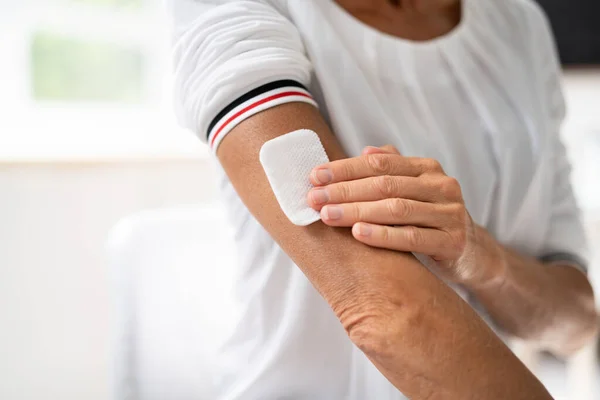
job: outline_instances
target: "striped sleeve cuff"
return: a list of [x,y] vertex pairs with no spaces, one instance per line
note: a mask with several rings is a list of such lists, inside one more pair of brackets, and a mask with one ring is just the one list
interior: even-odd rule
[[560,263],[572,265],[587,274],[587,263],[583,259],[576,255],[570,253],[558,252],[545,255],[539,258],[540,261],[546,264],[560,264]]
[[302,84],[292,80],[281,80],[269,83],[253,90],[240,97],[225,108],[212,120],[206,133],[207,137],[207,141],[212,151],[216,151],[220,143],[229,132],[244,120],[260,112],[281,104],[292,102],[302,102],[311,104],[318,108],[318,106],[312,96]]

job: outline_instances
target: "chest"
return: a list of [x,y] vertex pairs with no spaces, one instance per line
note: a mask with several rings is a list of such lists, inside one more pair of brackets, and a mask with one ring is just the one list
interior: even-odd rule
[[399,39],[376,30],[331,6],[329,2],[319,3],[319,13],[309,13],[302,9],[295,9],[295,18],[315,72],[311,89],[331,127],[348,155],[357,156],[365,146],[395,145],[404,155],[435,158],[441,163],[447,173],[457,178],[461,184],[465,200],[474,220],[509,238],[526,204],[535,204],[540,209],[538,193],[547,180],[540,174],[542,161],[547,157],[548,118],[544,111],[544,100],[534,65],[528,56],[528,50],[489,24],[479,8],[469,6],[460,26],[445,36],[421,43]]
[[[328,105],[330,119],[338,138],[349,154],[359,154],[363,147],[393,144],[406,156],[433,158],[440,162],[448,175],[456,177],[461,184],[465,201],[474,219],[482,225],[490,225],[495,214],[497,200],[502,191],[510,190],[512,195],[527,192],[530,181],[536,170],[536,133],[531,120],[532,116],[520,105],[520,99],[488,70],[474,61],[461,60],[461,65],[453,66],[443,52],[414,52],[400,51],[372,40],[364,48],[353,53],[357,67],[356,71],[367,84],[355,96],[343,82],[337,82],[345,93],[343,103],[333,100]],[[348,127],[342,110],[356,107],[352,114],[353,126]]]
[[[518,100],[512,97],[500,83],[491,78],[487,72],[473,65],[468,69],[458,72],[430,56],[420,62],[408,64],[389,60],[389,53],[381,53],[383,60],[370,64],[367,70],[381,87],[380,94],[390,128],[386,138],[388,142],[395,144],[404,155],[433,158],[440,162],[448,175],[456,177],[461,184],[465,200],[475,219],[482,224],[488,224],[501,180],[511,179],[510,191],[525,193],[536,168],[536,134],[531,130],[530,116],[520,106]],[[517,178],[506,173],[513,169],[517,172]]]

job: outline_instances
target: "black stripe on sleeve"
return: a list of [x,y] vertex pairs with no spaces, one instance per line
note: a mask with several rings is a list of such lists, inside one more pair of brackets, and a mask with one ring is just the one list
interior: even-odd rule
[[207,140],[210,133],[220,120],[224,118],[227,114],[240,105],[252,99],[252,98],[273,90],[285,87],[297,87],[308,91],[306,87],[297,81],[291,80],[280,80],[265,84],[255,89],[254,89],[235,100],[221,111],[212,121],[209,126],[206,134]]

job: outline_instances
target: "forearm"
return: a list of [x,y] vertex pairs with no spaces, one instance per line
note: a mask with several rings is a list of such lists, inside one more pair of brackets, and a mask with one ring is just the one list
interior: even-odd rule
[[487,285],[470,288],[498,325],[508,333],[520,338],[534,342],[541,347],[559,354],[568,354],[579,348],[597,332],[598,321],[595,306],[593,290],[584,274],[572,266],[556,264],[546,265],[531,257],[527,257],[505,248],[496,242],[482,228],[478,228],[479,244],[486,256],[480,258],[480,263],[501,263],[502,267],[494,269],[504,271],[502,277]]
[[[351,238],[346,230],[330,228],[318,223],[306,228],[306,233],[292,234],[288,228],[278,239],[330,305],[351,339],[371,360],[390,382],[411,399],[550,399],[543,387],[515,357],[512,353],[462,299],[408,254],[375,249],[359,245]],[[290,243],[295,243],[292,250]]]
[[302,228],[303,233],[290,233],[294,229],[282,229],[278,240],[327,301],[352,340],[367,356],[392,384],[410,398],[417,399],[550,399],[546,390],[466,303],[408,254],[375,249],[357,244],[348,234],[347,230],[327,228],[319,222],[307,228]]

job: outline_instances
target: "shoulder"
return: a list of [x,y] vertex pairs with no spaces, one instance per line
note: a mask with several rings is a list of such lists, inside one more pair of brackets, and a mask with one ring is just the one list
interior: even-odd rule
[[178,21],[186,21],[197,17],[213,10],[242,10],[246,8],[256,8],[267,7],[283,15],[287,15],[287,0],[165,0],[166,7],[173,20]]
[[512,4],[513,10],[521,21],[521,31],[523,36],[522,41],[527,44],[528,51],[530,55],[539,68],[545,69],[549,63],[552,68],[557,67],[559,62],[556,45],[550,21],[542,7],[535,0],[505,0],[504,2],[508,4]]
[[547,18],[545,12],[538,2],[533,0],[505,0],[499,3],[505,3],[507,7],[512,8],[514,12],[520,15],[525,18],[528,22],[536,24],[547,24]]
[[510,48],[521,59],[535,63],[552,61],[556,51],[550,22],[545,12],[535,0],[462,0],[472,2],[474,8],[478,10],[479,17],[483,18],[488,30],[494,30],[493,34],[497,39],[506,43],[506,48]]
[[537,36],[541,33],[546,34],[550,33],[550,24],[545,12],[539,4],[533,0],[482,0],[481,3],[491,12],[495,14],[497,18],[502,18],[506,24],[506,29],[516,29],[522,34],[533,34]]
[[271,21],[276,18],[285,21],[290,21],[288,10],[288,0],[164,0],[167,12],[173,40],[178,40],[182,35],[200,25],[205,26],[235,25],[238,18],[246,19],[250,17],[258,24],[262,21]]

